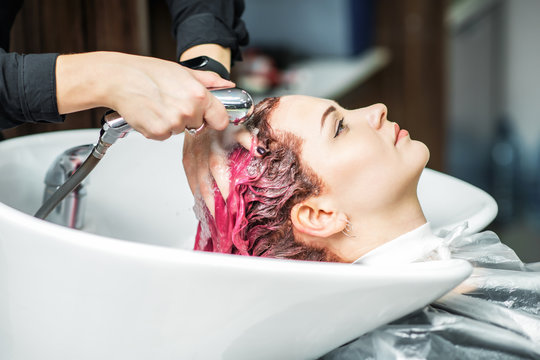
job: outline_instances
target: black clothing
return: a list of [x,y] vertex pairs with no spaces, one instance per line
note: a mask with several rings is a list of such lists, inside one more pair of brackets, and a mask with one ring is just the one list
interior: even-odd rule
[[55,66],[58,54],[36,54],[22,55],[14,53],[7,53],[0,48],[0,130],[16,126],[28,122],[61,122],[65,118],[58,113],[56,98],[56,89]]
[[167,0],[172,18],[172,29],[174,37],[177,39],[177,59],[185,50],[196,45],[209,43],[218,44],[231,49],[232,61],[237,60],[241,60],[241,55],[239,47],[247,45],[249,38],[244,22],[240,19],[244,9],[244,0],[205,0],[201,1],[197,0]]
[[0,4],[0,130],[16,126],[28,122],[60,122],[64,118],[58,114],[56,99],[55,65],[58,54],[44,54],[22,55],[14,53],[8,53],[10,30],[17,14],[22,5],[23,0],[3,0]]
[[[16,15],[22,5],[23,0],[1,0],[0,5],[0,130],[9,128],[28,122],[61,122],[65,118],[58,114],[56,98],[56,88],[55,67],[58,54],[36,54],[26,55],[6,52],[9,50],[9,34]],[[247,44],[248,36],[244,24],[240,18],[244,8],[244,0],[167,0],[172,15],[174,32],[177,42],[179,54],[192,46],[205,43],[214,43],[231,48],[233,59],[240,60],[239,46]]]

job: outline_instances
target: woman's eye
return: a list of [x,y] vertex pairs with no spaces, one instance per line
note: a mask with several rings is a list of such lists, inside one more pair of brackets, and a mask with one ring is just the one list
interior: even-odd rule
[[340,119],[342,120],[339,120],[334,137],[334,138],[338,136],[345,128],[344,123],[343,125],[344,119]]

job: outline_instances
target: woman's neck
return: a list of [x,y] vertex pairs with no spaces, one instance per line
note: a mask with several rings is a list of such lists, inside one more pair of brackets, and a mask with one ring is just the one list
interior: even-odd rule
[[345,231],[335,243],[336,247],[333,250],[339,257],[348,262],[352,262],[372,250],[402,235],[419,227],[427,222],[416,194],[413,195],[388,208],[377,211],[373,211],[368,214],[364,214],[351,220],[352,227],[349,231]]

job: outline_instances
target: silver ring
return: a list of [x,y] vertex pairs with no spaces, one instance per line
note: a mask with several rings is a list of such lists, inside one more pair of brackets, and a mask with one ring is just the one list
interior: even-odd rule
[[195,129],[191,128],[187,128],[186,126],[185,130],[186,132],[193,136],[200,132],[205,126],[206,123],[203,120],[203,122],[199,128]]

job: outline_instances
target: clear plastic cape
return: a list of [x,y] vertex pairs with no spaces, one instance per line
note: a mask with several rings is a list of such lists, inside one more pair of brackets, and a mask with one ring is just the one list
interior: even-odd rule
[[513,250],[501,242],[495,233],[488,231],[472,235],[462,235],[467,225],[465,224],[449,232],[440,233],[453,258],[464,259],[470,262],[474,268],[472,275],[455,289],[440,299],[420,310],[365,334],[323,356],[322,360],[399,359],[457,359],[461,360],[494,359],[540,359],[540,262],[529,264],[522,263]]

